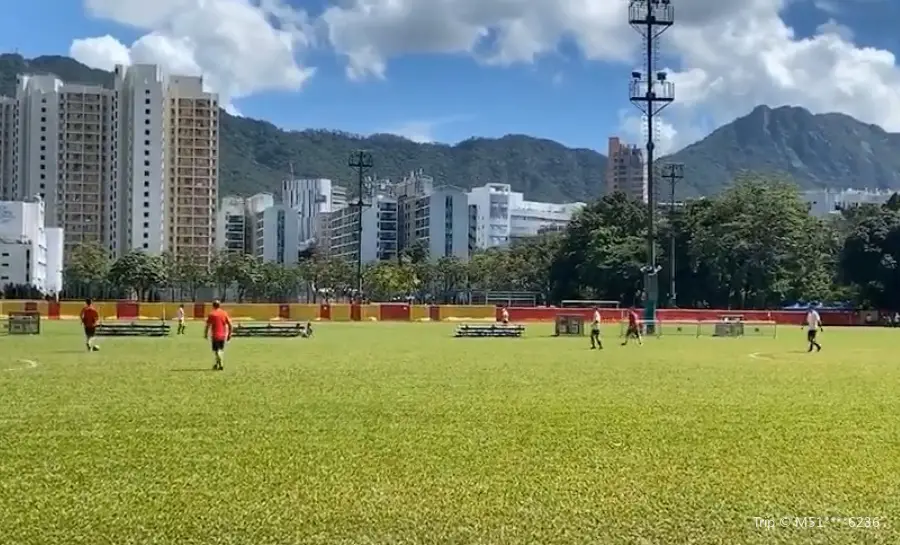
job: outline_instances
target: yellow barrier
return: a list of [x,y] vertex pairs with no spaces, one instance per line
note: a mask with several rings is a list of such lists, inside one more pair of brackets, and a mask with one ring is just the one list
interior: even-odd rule
[[496,320],[496,307],[487,305],[480,306],[450,305],[443,305],[439,306],[440,320],[445,321],[484,320]]
[[330,317],[331,321],[351,321],[351,305],[347,304],[331,304],[330,307]]
[[360,315],[362,321],[378,321],[380,318],[380,304],[368,304],[360,306]]
[[279,315],[279,305],[275,304],[235,304],[223,303],[222,307],[228,312],[232,319],[239,320],[253,320],[266,321],[278,319]]
[[418,305],[414,305],[410,307],[410,321],[430,321],[430,315],[429,306]]
[[319,317],[319,305],[311,304],[290,304],[290,319],[300,321],[316,321]]
[[[60,319],[67,319],[78,318],[84,305],[84,302],[74,301],[65,301],[60,303]],[[115,302],[95,302],[94,306],[97,310],[101,320],[113,320],[117,318],[117,306]]]

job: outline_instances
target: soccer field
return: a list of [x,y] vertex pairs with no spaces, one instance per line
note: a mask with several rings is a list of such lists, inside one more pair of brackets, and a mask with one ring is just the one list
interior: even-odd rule
[[550,338],[551,325],[530,325],[524,339],[454,339],[448,324],[320,324],[313,339],[237,339],[228,346],[224,372],[216,372],[199,324],[189,324],[188,336],[163,339],[101,339],[101,352],[86,353],[77,323],[45,323],[43,336],[0,338],[0,543],[11,545],[86,544],[413,544],[572,545],[791,544],[900,544],[900,367],[897,354],[898,329],[829,329],[822,335],[823,353],[805,354],[805,331],[781,327],[778,339],[653,338],[643,346],[618,346],[617,328],[607,334],[605,351],[589,351],[587,338]]

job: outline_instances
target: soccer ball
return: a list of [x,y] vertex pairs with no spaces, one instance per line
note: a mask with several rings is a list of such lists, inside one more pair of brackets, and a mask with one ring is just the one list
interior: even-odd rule
[[100,347],[95,345],[95,346],[92,347],[92,351],[95,352],[99,351],[100,349]]

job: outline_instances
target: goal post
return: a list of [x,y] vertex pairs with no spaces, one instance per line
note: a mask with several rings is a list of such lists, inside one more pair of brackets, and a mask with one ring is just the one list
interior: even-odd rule
[[[750,337],[773,338],[777,337],[777,321],[748,321],[710,320],[657,320],[655,321],[643,321],[639,323],[642,335],[646,335],[648,331],[652,331],[652,336],[660,337],[669,336],[706,337],[734,338],[739,337]],[[624,337],[628,328],[628,320],[620,321],[619,336]]]

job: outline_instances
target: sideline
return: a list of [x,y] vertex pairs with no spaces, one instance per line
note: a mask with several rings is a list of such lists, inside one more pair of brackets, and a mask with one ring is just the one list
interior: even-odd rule
[[753,359],[760,360],[770,361],[774,361],[776,358],[771,355],[764,353],[760,352],[748,353],[748,357]]
[[21,371],[34,369],[38,367],[38,362],[33,360],[23,359],[19,359],[15,361],[18,363],[23,363],[26,365],[23,367],[15,367],[3,369],[1,370],[10,372],[15,371]]

